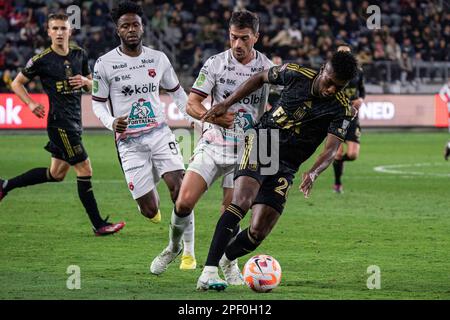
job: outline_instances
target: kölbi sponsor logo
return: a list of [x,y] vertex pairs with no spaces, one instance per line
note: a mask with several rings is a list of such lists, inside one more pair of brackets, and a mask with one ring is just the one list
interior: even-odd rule
[[[239,104],[250,105],[254,105],[260,103],[261,99],[261,97],[255,94],[253,94],[251,95],[246,97],[239,101],[238,102]],[[232,93],[227,90],[224,91],[223,97],[225,100],[228,96],[232,95],[230,94]]]
[[22,124],[22,120],[19,115],[20,111],[22,110],[22,106],[18,105],[14,106],[13,103],[13,99],[11,98],[7,98],[6,101],[6,106],[0,105],[0,124],[16,125],[20,125]]
[[157,87],[156,85],[152,83],[148,83],[140,86],[134,85],[134,89],[131,85],[122,86],[122,93],[126,96],[130,96],[134,94],[140,94],[144,93],[156,92],[157,91]]

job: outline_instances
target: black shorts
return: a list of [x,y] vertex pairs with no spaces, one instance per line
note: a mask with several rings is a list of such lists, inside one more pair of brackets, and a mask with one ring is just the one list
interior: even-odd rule
[[50,127],[46,129],[50,140],[44,148],[53,155],[52,157],[65,161],[72,165],[85,161],[89,157],[82,143],[81,132],[59,128]]
[[347,133],[345,141],[349,141],[354,142],[359,144],[360,143],[361,131],[360,123],[358,118],[357,118],[352,121],[351,121],[349,126],[347,130]]
[[249,156],[252,148],[256,147],[256,138],[253,142],[246,139],[244,149],[237,164],[236,163],[234,179],[236,179],[241,176],[247,176],[252,177],[258,181],[260,185],[260,189],[253,204],[264,204],[271,207],[281,214],[283,212],[285,204],[287,200],[289,190],[293,183],[294,177],[296,170],[280,163],[278,165],[278,169],[275,174],[267,175],[260,169],[263,169],[259,163],[259,159],[256,163],[250,161]]

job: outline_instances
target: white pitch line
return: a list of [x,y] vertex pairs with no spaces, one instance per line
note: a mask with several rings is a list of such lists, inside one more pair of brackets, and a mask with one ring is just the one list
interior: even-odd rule
[[382,173],[395,174],[402,175],[425,176],[446,177],[450,177],[450,173],[430,173],[418,171],[399,170],[397,169],[416,167],[416,168],[425,167],[432,167],[448,165],[447,163],[440,162],[438,163],[421,163],[405,164],[387,165],[374,167],[374,171]]

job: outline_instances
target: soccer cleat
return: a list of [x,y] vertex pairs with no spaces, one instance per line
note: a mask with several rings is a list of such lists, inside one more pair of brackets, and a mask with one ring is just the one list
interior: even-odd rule
[[238,261],[237,259],[230,261],[224,254],[219,262],[219,266],[220,266],[224,275],[226,282],[230,285],[243,285],[246,283],[244,283],[242,275],[238,266]]
[[[450,155],[450,142],[448,142],[445,149],[444,157],[447,162]],[[0,201],[1,199],[1,194],[0,196]],[[0,182],[1,184],[1,179]]]
[[220,278],[218,272],[218,268],[216,267],[205,267],[202,272],[197,282],[197,290],[203,291],[212,290],[221,291],[226,289],[228,285],[227,282]]
[[335,184],[333,187],[333,191],[336,193],[340,194],[344,192],[343,190],[343,186],[340,184]]
[[151,264],[150,268],[150,272],[153,274],[157,275],[161,274],[166,271],[169,264],[175,260],[177,256],[181,253],[182,249],[181,249],[177,252],[175,252],[171,251],[167,246],[158,256],[154,258]]
[[0,179],[0,201],[2,201],[2,200],[6,195],[7,194],[5,190],[4,192],[3,185],[5,181],[5,180]]
[[161,222],[161,214],[159,209],[157,213],[153,218],[149,219],[152,223],[153,223],[157,224]]
[[192,255],[185,255],[183,254],[181,259],[181,263],[179,268],[182,270],[195,270],[197,265],[195,257]]
[[122,229],[125,225],[125,222],[114,223],[110,223],[106,222],[107,218],[105,221],[106,223],[107,224],[97,229],[94,228],[94,232],[96,236],[104,236],[116,233]]

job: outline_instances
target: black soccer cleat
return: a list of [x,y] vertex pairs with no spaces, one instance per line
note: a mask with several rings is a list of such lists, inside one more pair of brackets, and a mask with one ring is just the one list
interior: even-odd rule
[[445,148],[445,152],[444,157],[446,161],[447,159],[447,162],[450,155],[450,142],[448,142]]

